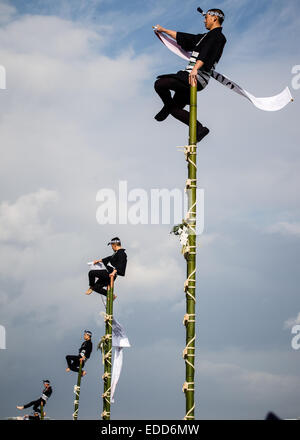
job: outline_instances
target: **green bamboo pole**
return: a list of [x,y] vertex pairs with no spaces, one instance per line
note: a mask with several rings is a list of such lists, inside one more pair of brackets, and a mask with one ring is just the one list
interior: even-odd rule
[[111,402],[111,383],[112,361],[112,329],[113,307],[113,303],[114,281],[112,276],[111,279],[111,283],[107,290],[106,313],[105,319],[106,325],[106,335],[102,338],[103,342],[104,358],[104,375],[102,376],[104,383],[104,391],[102,395],[103,401],[103,411],[101,415],[103,420],[110,420]]
[[44,420],[44,411],[43,407],[43,405],[44,407],[43,402],[41,402],[40,407],[41,416],[41,420]]
[[80,362],[79,369],[78,373],[77,384],[74,388],[75,395],[74,406],[73,420],[77,420],[78,418],[79,403],[80,391],[81,382],[82,374],[82,362]]
[[190,148],[188,162],[188,177],[189,181],[188,198],[188,214],[187,218],[188,230],[188,242],[189,252],[186,257],[187,263],[186,300],[186,313],[184,323],[186,327],[186,347],[184,351],[184,355],[186,370],[186,381],[184,385],[184,390],[186,401],[186,414],[184,419],[189,420],[194,420],[194,415],[195,403],[194,399],[195,353],[195,304],[196,282],[196,201],[197,171],[196,162],[197,156],[196,152],[197,136],[197,86],[190,86],[190,110],[189,133],[189,144]]

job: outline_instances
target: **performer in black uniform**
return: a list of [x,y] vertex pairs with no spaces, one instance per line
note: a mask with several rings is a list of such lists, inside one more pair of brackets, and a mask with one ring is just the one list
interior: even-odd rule
[[38,412],[34,412],[33,415],[28,415],[28,414],[23,417],[23,420],[40,420],[40,416]]
[[[89,359],[92,351],[93,345],[91,339],[92,335],[92,331],[86,330],[84,332],[84,341],[79,349],[79,354],[77,355],[68,355],[67,354],[66,359],[68,366],[66,370],[68,372],[72,371],[77,372],[79,371],[79,367],[81,362],[83,367],[87,359]],[[82,370],[82,376],[85,376],[87,374],[85,370]]]
[[[106,268],[99,270],[90,270],[88,275],[89,279],[89,288],[86,292],[87,295],[90,295],[94,291],[106,296],[107,292],[106,288],[110,283],[110,279],[112,276],[115,280],[118,275],[125,276],[126,267],[127,263],[127,256],[125,250],[121,246],[121,242],[119,237],[114,237],[108,244],[113,248],[114,254],[108,257],[99,260],[95,260],[93,264],[102,263]],[[116,297],[114,294],[114,300]]]
[[[211,75],[211,71],[215,68],[216,63],[220,60],[226,41],[226,39],[222,32],[222,24],[224,20],[224,13],[219,9],[211,9],[205,15],[205,26],[210,32],[195,35],[166,29],[159,25],[154,26],[157,31],[165,33],[171,37],[186,51],[192,51],[189,64],[186,69],[180,71],[175,74],[160,75],[155,83],[155,89],[165,105],[155,117],[156,121],[162,121],[166,119],[169,114],[189,126],[189,112],[183,109],[190,101],[190,85],[197,85],[197,91],[203,90],[207,85]],[[209,132],[209,129],[197,121],[197,142],[201,141]],[[173,98],[171,94],[171,90],[175,92]]]
[[33,411],[35,412],[39,412],[40,414],[40,406],[42,402],[44,408],[46,404],[49,397],[51,396],[52,392],[52,388],[50,385],[50,381],[48,380],[44,380],[43,382],[44,386],[43,393],[42,391],[42,395],[39,399],[29,402],[30,403],[23,405],[25,406],[17,406],[17,409],[22,410],[30,407],[33,406]]

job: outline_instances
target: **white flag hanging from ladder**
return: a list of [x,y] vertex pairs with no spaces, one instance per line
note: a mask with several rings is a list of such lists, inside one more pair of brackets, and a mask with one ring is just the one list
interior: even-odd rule
[[120,375],[122,369],[123,361],[123,348],[130,347],[129,341],[125,333],[125,331],[121,324],[113,317],[112,324],[112,345],[115,349],[113,364],[112,372],[111,393],[111,402],[114,403],[114,395],[115,391]]
[[[113,317],[112,324],[112,347],[115,347],[114,354],[114,358],[112,368],[111,393],[111,403],[114,403],[114,396],[116,387],[121,373],[123,362],[123,348],[131,347],[128,338],[122,325]],[[104,300],[103,295],[100,295],[103,303],[106,308],[106,300]],[[99,314],[105,314],[103,311]]]
[[[114,354],[114,358],[112,368],[111,393],[111,403],[114,403],[114,395],[117,384],[121,373],[123,362],[123,348],[131,346],[127,337],[124,329],[122,325],[113,317],[112,322],[112,347],[115,347]],[[86,263],[90,266],[90,270],[105,270],[105,266],[101,262],[94,264],[94,262],[90,262]],[[101,293],[100,296],[106,310],[106,300]],[[105,312],[100,312],[100,315],[105,315]]]
[[[224,75],[217,72],[214,69],[211,76],[223,85],[227,87],[231,90],[243,96],[254,104],[258,108],[265,111],[277,111],[285,107],[289,102],[293,101],[293,98],[288,87],[285,88],[282,92],[275,96],[258,98],[253,95],[228,78]],[[190,60],[191,53],[185,51],[178,45],[176,41],[172,39],[161,33],[154,30],[155,34],[168,49],[177,55],[186,60]]]

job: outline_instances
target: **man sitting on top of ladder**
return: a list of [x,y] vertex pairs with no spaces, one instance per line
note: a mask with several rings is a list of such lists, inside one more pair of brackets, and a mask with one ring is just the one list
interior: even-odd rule
[[[42,403],[44,408],[46,404],[49,397],[51,396],[52,392],[52,388],[49,380],[43,380],[44,389],[43,390],[41,397],[22,406],[17,406],[17,410],[22,410],[28,408],[32,406],[34,411],[37,412],[41,413],[41,405]],[[44,411],[44,415],[46,414]]]
[[[155,83],[155,89],[165,105],[155,117],[156,121],[162,121],[166,119],[169,114],[185,124],[189,126],[189,112],[183,109],[190,101],[190,85],[197,85],[197,90],[200,91],[204,89],[208,83],[212,71],[217,63],[220,59],[226,42],[226,39],[222,32],[222,24],[225,17],[223,12],[219,9],[209,9],[206,14],[202,12],[205,17],[204,22],[206,28],[209,32],[197,35],[169,30],[157,25],[153,28],[159,33],[165,33],[175,40],[183,50],[192,52],[188,65],[185,70],[181,70],[175,74],[160,75]],[[209,129],[197,121],[197,142],[201,141],[209,132]],[[171,90],[175,92],[173,98],[171,95]]]
[[[92,351],[93,345],[91,339],[92,335],[92,331],[86,330],[84,332],[84,340],[81,346],[78,351],[79,351],[79,355],[67,355],[66,358],[67,363],[68,367],[66,368],[66,372],[70,372],[71,370],[75,372],[79,372],[80,362],[82,365],[82,369],[84,365],[87,359],[89,359]],[[82,370],[82,376],[86,376],[86,371]]]
[[[107,296],[107,287],[110,283],[111,277],[115,279],[117,275],[124,276],[125,274],[127,262],[127,256],[125,250],[121,246],[121,242],[119,237],[115,237],[107,244],[111,246],[114,254],[105,258],[93,261],[93,266],[99,266],[99,269],[94,269],[90,270],[88,274],[89,280],[89,288],[86,292],[87,295],[90,295],[94,291],[103,295]],[[114,300],[116,297],[114,294]]]

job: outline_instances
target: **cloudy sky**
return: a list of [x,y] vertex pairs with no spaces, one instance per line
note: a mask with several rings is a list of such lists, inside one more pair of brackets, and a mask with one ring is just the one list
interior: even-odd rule
[[[92,329],[95,349],[87,365],[88,375],[83,379],[79,417],[83,419],[98,419],[102,410],[102,363],[95,346],[103,334],[102,303],[98,295],[84,296],[87,285],[87,261],[111,254],[106,242],[113,236],[119,235],[128,254],[127,277],[118,279],[115,315],[125,328],[132,346],[124,352],[124,367],[112,408],[112,419],[182,419],[185,414],[185,400],[181,388],[186,374],[182,354],[185,343],[185,329],[182,324],[185,307],[185,265],[177,238],[168,233],[173,225],[100,225],[96,219],[98,191],[106,187],[118,193],[119,181],[126,181],[129,189],[183,189],[186,177],[186,162],[175,146],[187,143],[187,128],[171,118],[159,125],[152,117],[162,106],[152,87],[157,74],[177,71],[185,66],[185,62],[166,50],[153,35],[151,26],[158,23],[168,28],[195,33],[205,32],[202,17],[195,11],[199,3],[193,0],[140,1],[94,0],[0,1],[0,64],[6,68],[7,90],[0,90],[1,171],[0,176],[0,324],[6,328],[7,350],[0,350],[0,418],[17,415],[15,406],[39,397],[43,378],[52,380],[54,392],[47,406],[48,416],[57,419],[71,419],[73,410],[75,376],[65,374],[65,355],[78,352],[84,328]],[[300,323],[299,285],[300,217],[299,89],[293,88],[292,68],[299,64],[300,5],[298,0],[220,0],[216,5],[204,0],[201,8],[220,7],[226,14],[223,30],[228,42],[217,69],[257,96],[271,96],[289,86],[296,101],[279,112],[269,113],[258,110],[246,100],[213,81],[198,97],[198,118],[212,131],[198,147],[198,183],[205,193],[205,231],[198,239],[197,283],[196,419],[262,419],[270,409],[285,418],[300,417],[300,352],[291,348],[293,324]]]

